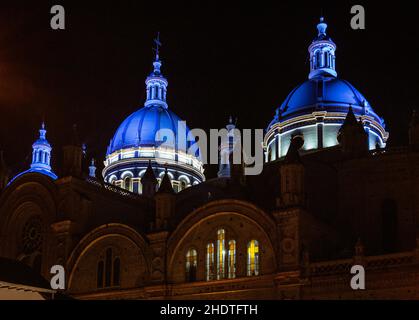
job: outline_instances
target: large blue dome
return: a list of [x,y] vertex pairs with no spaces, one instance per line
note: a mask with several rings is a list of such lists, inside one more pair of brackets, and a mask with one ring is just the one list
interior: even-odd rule
[[363,95],[354,87],[348,81],[332,77],[328,78],[324,77],[310,79],[293,89],[277,111],[275,118],[270,124],[268,129],[274,124],[282,120],[286,120],[293,117],[318,110],[326,109],[329,112],[348,112],[349,106],[352,106],[357,114],[364,112],[370,115],[379,123],[384,126],[384,122],[373,110],[371,106]]
[[367,143],[370,150],[385,147],[389,132],[385,132],[385,121],[375,113],[372,107],[363,95],[353,86],[348,82],[339,78],[336,69],[336,54],[337,46],[326,33],[327,25],[322,17],[317,27],[318,34],[308,47],[310,70],[307,80],[295,88],[291,92],[277,109],[273,120],[269,123],[264,141],[267,161],[273,161],[286,155],[292,138],[297,135],[304,136],[303,152],[323,149],[339,145],[338,137],[343,123],[351,109],[358,122],[362,123],[368,139]]
[[[150,105],[142,108],[132,114],[124,120],[117,130],[107,150],[107,155],[119,150],[135,147],[157,147],[164,142],[156,141],[156,134],[159,130],[164,129],[171,130],[174,134],[175,141],[173,141],[173,147],[176,147],[178,133],[180,128],[186,134],[185,139],[189,132],[189,128],[184,123],[180,123],[182,120],[173,112],[169,109],[162,106],[154,105]],[[172,144],[172,141],[165,141],[168,143]]]

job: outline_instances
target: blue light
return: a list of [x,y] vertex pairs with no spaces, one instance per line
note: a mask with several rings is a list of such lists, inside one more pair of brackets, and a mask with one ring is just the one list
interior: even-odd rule
[[58,178],[54,172],[53,172],[50,164],[51,160],[51,154],[52,148],[46,138],[46,132],[45,125],[43,122],[41,128],[39,131],[39,137],[32,146],[33,150],[32,155],[32,161],[30,169],[27,170],[16,175],[8,184],[9,185],[15,180],[19,177],[25,174],[30,173],[39,173],[47,176],[55,180]]

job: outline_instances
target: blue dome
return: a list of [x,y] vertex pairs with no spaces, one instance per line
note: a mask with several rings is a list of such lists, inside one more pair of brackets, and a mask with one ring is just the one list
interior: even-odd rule
[[317,110],[325,110],[329,112],[343,112],[347,113],[349,106],[352,106],[356,114],[366,113],[375,118],[378,122],[384,126],[383,120],[375,113],[370,105],[363,95],[347,81],[331,77],[322,77],[308,80],[295,88],[288,96],[277,111],[275,118],[270,124],[269,128],[279,121],[285,120],[300,115],[310,113]]
[[[140,109],[132,114],[127,118],[123,122],[119,127],[110,143],[107,151],[107,155],[119,150],[134,147],[157,147],[163,143],[155,139],[157,132],[161,129],[166,129],[171,130],[174,134],[175,141],[168,141],[164,138],[165,142],[168,143],[173,144],[173,148],[177,147],[177,138],[180,128],[186,135],[185,139],[190,130],[185,124],[181,129],[179,126],[179,121],[182,121],[177,115],[167,108],[156,105],[151,105]],[[191,143],[190,141],[186,147],[188,148]]]

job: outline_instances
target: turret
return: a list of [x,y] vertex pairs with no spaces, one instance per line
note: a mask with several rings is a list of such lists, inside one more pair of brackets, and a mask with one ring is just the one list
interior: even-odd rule
[[339,142],[342,147],[342,151],[347,154],[357,155],[366,153],[368,150],[368,136],[365,130],[361,120],[357,121],[352,109],[352,107],[350,107],[345,120],[343,124],[340,129],[337,137]]
[[278,202],[278,207],[286,207],[304,205],[305,201],[305,170],[299,154],[299,150],[304,143],[302,136],[296,136],[291,139],[291,142],[285,158],[280,167],[280,179],[281,193]]
[[73,128],[72,140],[69,144],[63,147],[63,176],[75,176],[80,177],[82,172],[82,164],[83,150],[78,138],[77,129],[76,125],[74,125]]
[[142,194],[147,197],[152,197],[155,195],[158,182],[155,176],[153,169],[151,165],[151,161],[150,160],[147,168],[146,171],[141,179],[142,189]]
[[157,230],[163,229],[167,229],[169,222],[175,211],[175,195],[167,169],[164,176],[162,180],[158,191],[155,195],[156,211],[155,222],[155,226]]

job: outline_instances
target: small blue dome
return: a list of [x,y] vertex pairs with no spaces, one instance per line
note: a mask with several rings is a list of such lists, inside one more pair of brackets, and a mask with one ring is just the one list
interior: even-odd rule
[[[140,109],[132,114],[127,118],[123,122],[119,127],[110,143],[107,151],[107,155],[119,150],[134,147],[157,147],[164,142],[156,141],[156,133],[161,129],[166,129],[171,130],[174,134],[175,141],[169,141],[165,138],[162,139],[167,143],[173,144],[173,147],[179,149],[185,149],[177,146],[177,139],[180,128],[186,134],[185,139],[190,131],[186,124],[180,125],[184,127],[179,127],[179,120],[182,121],[178,116],[169,109],[158,105],[151,105]],[[188,148],[191,143],[190,141],[186,146]]]
[[332,77],[321,77],[308,80],[295,88],[288,96],[277,111],[276,116],[270,124],[268,129],[274,124],[280,121],[285,120],[300,115],[310,113],[317,110],[325,110],[329,112],[343,112],[347,113],[349,106],[352,106],[356,114],[360,114],[364,112],[375,118],[378,122],[384,126],[383,120],[375,113],[370,105],[363,95],[346,80],[339,79]]

